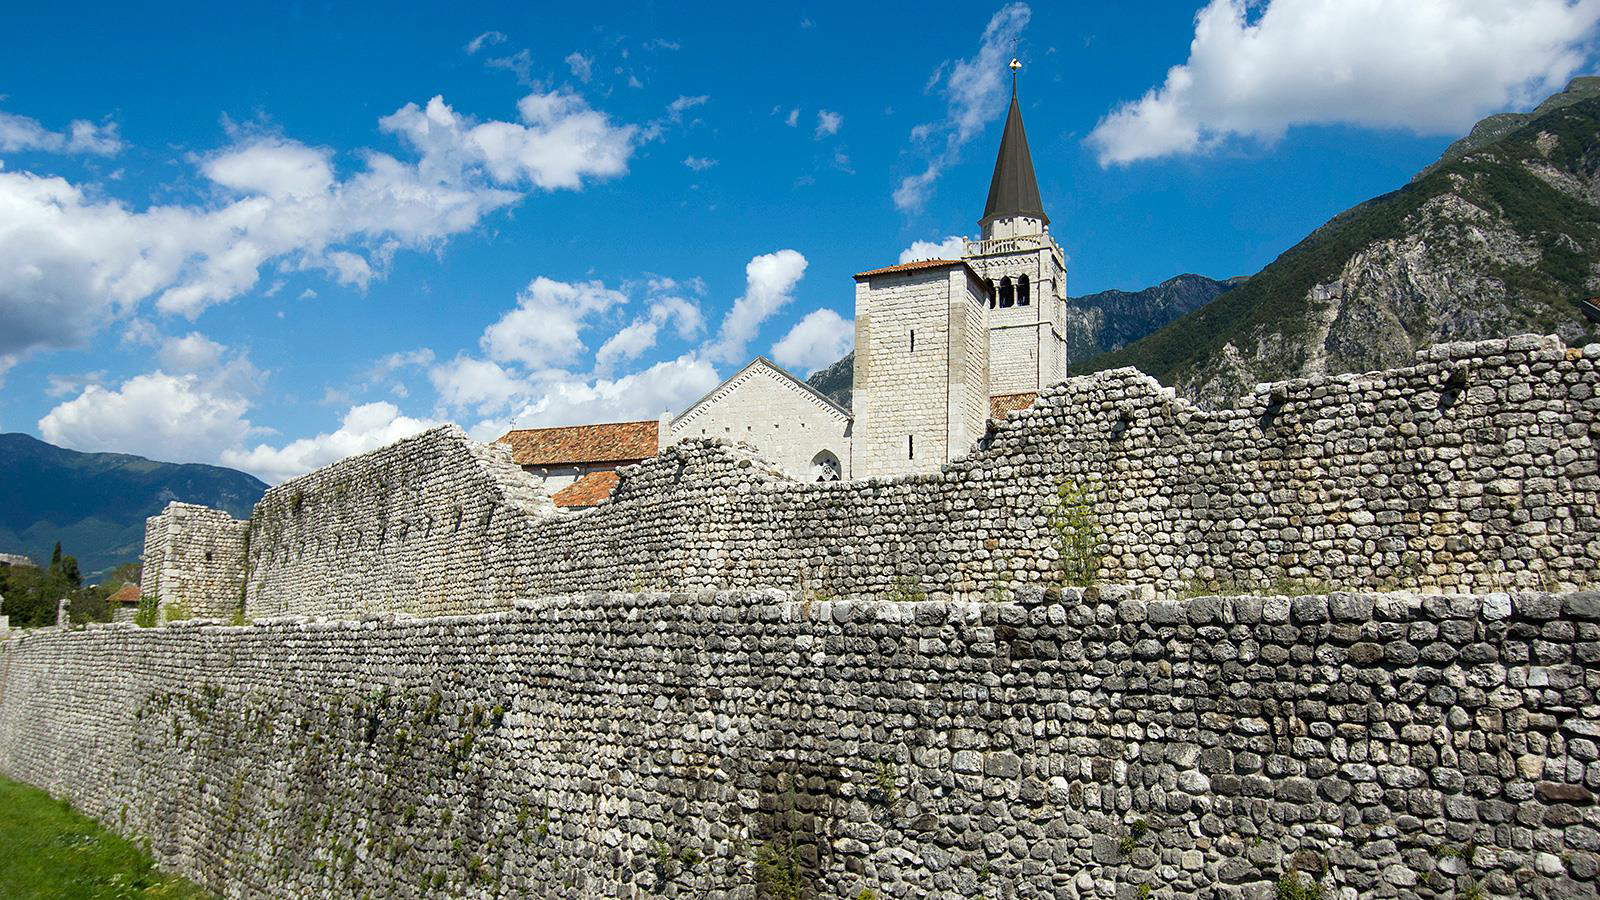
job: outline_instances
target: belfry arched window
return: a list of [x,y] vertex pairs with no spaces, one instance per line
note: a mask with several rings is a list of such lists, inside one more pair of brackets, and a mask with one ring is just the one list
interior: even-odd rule
[[1010,276],[1002,277],[999,295],[999,307],[1004,308],[1011,308],[1014,304],[1014,288]]
[[995,282],[991,279],[987,279],[985,283],[989,308],[995,308],[997,296]]
[[1019,277],[1016,290],[1016,302],[1018,306],[1026,306],[1030,304],[1030,287],[1028,275],[1024,274]]

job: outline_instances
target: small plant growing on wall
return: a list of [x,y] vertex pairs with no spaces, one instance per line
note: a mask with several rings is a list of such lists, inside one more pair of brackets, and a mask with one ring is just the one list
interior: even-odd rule
[[1049,524],[1059,556],[1058,564],[1063,583],[1068,586],[1087,586],[1093,583],[1100,570],[1103,554],[1103,535],[1094,507],[1090,486],[1074,479],[1068,479],[1058,485],[1054,505],[1049,516]]
[[158,602],[156,594],[152,593],[141,596],[134,618],[134,623],[141,628],[150,628],[158,624]]

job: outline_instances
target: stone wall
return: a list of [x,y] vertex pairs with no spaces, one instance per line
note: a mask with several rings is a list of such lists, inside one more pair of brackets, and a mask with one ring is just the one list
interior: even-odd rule
[[623,472],[611,501],[587,512],[547,516],[511,501],[502,476],[489,477],[484,447],[443,431],[344,462],[272,490],[258,507],[250,547],[250,614],[349,615],[384,609],[439,614],[506,606],[517,596],[601,589],[795,587],[842,598],[871,598],[920,589],[936,597],[976,599],[1018,583],[1057,583],[1063,567],[1061,532],[1051,524],[1062,489],[1085,494],[1097,534],[1100,577],[1149,586],[1168,597],[1213,587],[1310,589],[1329,583],[1366,588],[1574,588],[1591,584],[1600,568],[1600,395],[1600,344],[1581,350],[1532,337],[1423,350],[1412,368],[1266,385],[1231,410],[1200,411],[1131,368],[1071,380],[1046,390],[1032,408],[1010,414],[984,447],[930,475],[828,484],[798,483],[739,448],[691,439]]
[[229,618],[242,609],[244,570],[249,522],[236,520],[222,510],[173,501],[157,515],[147,519],[144,551],[142,556],[141,593],[154,598],[165,616],[177,607],[180,615]]
[[1268,897],[1290,868],[1320,875],[1335,897],[1462,897],[1476,883],[1488,897],[1593,897],[1600,863],[1600,705],[1600,594],[1427,596],[1409,594],[1137,600],[1135,590],[1106,588],[1092,594],[1027,591],[991,602],[811,602],[773,593],[594,595],[520,602],[513,611],[468,617],[252,625],[92,626],[86,631],[28,633],[0,643],[0,772],[45,787],[127,835],[147,838],[158,860],[229,896],[731,896],[863,897]]
[[256,505],[250,524],[246,610],[253,617],[289,614],[330,615],[379,610],[440,614],[509,607],[526,575],[526,524],[537,516],[556,516],[555,507],[536,479],[513,464],[508,447],[474,443],[456,426],[444,426],[319,470],[270,489]]

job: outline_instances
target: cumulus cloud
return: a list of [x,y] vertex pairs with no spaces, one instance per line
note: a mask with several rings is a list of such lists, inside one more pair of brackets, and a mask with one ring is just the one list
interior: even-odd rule
[[608,372],[619,363],[635,359],[655,345],[659,331],[675,321],[677,335],[685,340],[693,337],[703,328],[703,320],[698,306],[683,297],[667,296],[652,301],[646,315],[637,319],[619,331],[604,343],[595,354],[596,371]]
[[54,407],[37,423],[41,435],[49,442],[76,450],[124,452],[174,462],[214,462],[224,450],[235,445],[248,430],[248,399],[232,391],[215,389],[197,374],[172,375],[159,371],[132,377],[115,389],[89,384],[78,396]]
[[593,109],[578,94],[556,90],[526,95],[517,104],[522,123],[499,121],[480,122],[456,112],[437,95],[422,108],[413,103],[380,120],[381,129],[399,135],[422,153],[422,169],[438,177],[456,180],[480,170],[502,185],[530,183],[545,190],[580,189],[586,179],[605,179],[623,174],[640,138],[638,126],[613,124],[607,114]]
[[627,296],[619,291],[607,288],[599,281],[568,283],[538,276],[518,295],[516,307],[486,329],[480,341],[481,347],[492,360],[516,363],[534,369],[569,363],[579,358],[586,349],[579,333],[590,325],[595,316],[627,302]]
[[1342,124],[1434,134],[1460,134],[1485,113],[1526,105],[1554,91],[1585,64],[1600,16],[1600,1],[1582,0],[1274,0],[1264,5],[1246,0],[1213,0],[1198,13],[1188,61],[1169,70],[1163,83],[1106,115],[1087,138],[1103,166],[1211,151],[1232,137],[1272,142],[1296,124]]
[[785,124],[789,127],[797,127],[799,119],[800,111],[797,107],[790,110],[785,119]]
[[843,318],[832,309],[818,309],[806,315],[781,339],[772,348],[773,359],[783,365],[806,375],[841,358],[854,347],[854,322]]
[[411,103],[379,123],[418,152],[414,163],[373,151],[362,152],[364,167],[341,179],[329,151],[273,135],[248,135],[199,161],[200,173],[216,187],[217,200],[205,204],[153,206],[141,211],[58,177],[0,169],[0,369],[33,348],[78,346],[110,320],[128,315],[152,297],[159,311],[191,317],[256,288],[262,267],[273,260],[286,270],[321,271],[340,283],[362,288],[380,276],[398,249],[426,250],[476,226],[486,215],[521,200],[524,188],[579,189],[589,180],[624,173],[638,128],[616,125],[573,93],[531,93],[519,103],[520,122],[478,121],[458,114],[436,96],[423,108]]
[[430,420],[404,416],[394,404],[379,401],[349,408],[338,430],[292,441],[279,448],[262,443],[250,449],[232,448],[222,451],[222,463],[253,473],[269,483],[276,483],[355,454],[363,453],[416,434],[440,423]]
[[0,152],[14,152],[35,151],[59,153],[114,155],[123,147],[114,122],[100,125],[84,120],[76,120],[70,123],[65,132],[51,132],[35,119],[0,111]]
[[898,263],[934,259],[959,260],[965,252],[965,238],[958,235],[951,235],[938,242],[917,240],[899,254]]
[[450,408],[475,410],[483,415],[503,408],[528,393],[528,386],[520,377],[496,362],[460,354],[455,358],[431,369],[429,375],[441,402]]
[[748,343],[753,339],[763,323],[792,299],[792,291],[804,274],[807,264],[806,258],[795,250],[785,249],[752,258],[746,267],[747,285],[745,293],[737,298],[722,322],[717,339],[705,348],[706,357],[713,361],[733,363],[745,361]]
[[969,58],[941,64],[930,81],[930,89],[941,86],[946,102],[946,115],[942,121],[917,125],[912,132],[912,140],[930,156],[922,172],[903,178],[892,194],[896,208],[906,211],[922,209],[934,184],[945,169],[958,160],[962,148],[989,123],[1003,114],[1008,94],[1007,61],[1016,42],[1031,18],[1031,9],[1025,3],[1009,3],[994,14],[983,31],[977,53]]
[[826,110],[818,110],[818,122],[813,134],[816,139],[837,134],[842,126],[842,114]]
[[711,364],[691,352],[618,378],[568,376],[544,381],[537,385],[536,398],[519,409],[510,417],[488,419],[478,423],[469,431],[480,439],[491,439],[511,427],[538,427],[653,418],[666,411],[677,412],[721,383],[717,372]]
[[198,332],[192,332],[185,336],[169,338],[162,344],[158,357],[163,369],[181,373],[197,372],[219,366],[226,349],[223,345]]

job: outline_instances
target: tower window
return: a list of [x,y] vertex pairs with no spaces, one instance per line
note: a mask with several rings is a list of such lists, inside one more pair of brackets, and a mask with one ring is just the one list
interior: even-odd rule
[[986,290],[989,308],[993,309],[996,305],[996,285],[992,279],[985,280]]
[[1026,306],[1030,304],[1030,287],[1028,275],[1024,274],[1019,277],[1016,292],[1016,301],[1018,306]]
[[908,434],[907,439],[908,455],[908,459],[914,459],[914,437]]
[[1015,301],[1013,284],[1010,276],[1002,277],[999,295],[999,302],[998,304],[1000,308],[1011,308]]

